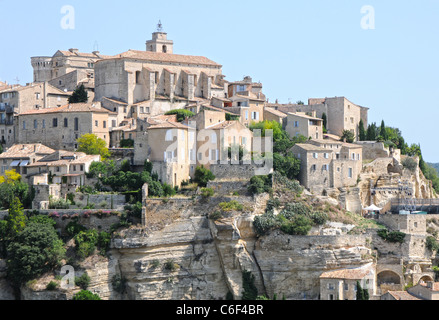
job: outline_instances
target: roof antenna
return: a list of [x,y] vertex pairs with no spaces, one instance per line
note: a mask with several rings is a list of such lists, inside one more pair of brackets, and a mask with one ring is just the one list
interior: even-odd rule
[[94,43],[93,47],[93,51],[98,52],[99,51],[99,47],[97,39]]

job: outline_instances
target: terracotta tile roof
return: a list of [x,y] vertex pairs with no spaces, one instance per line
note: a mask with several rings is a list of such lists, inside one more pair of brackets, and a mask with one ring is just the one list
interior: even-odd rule
[[95,104],[85,103],[77,103],[73,104],[68,104],[60,107],[32,110],[19,114],[19,116],[25,115],[40,114],[62,113],[79,112],[87,112],[104,113],[113,114],[113,112],[101,107],[99,102]]
[[113,99],[107,97],[103,97],[103,99],[113,102],[117,104],[119,104],[127,106],[128,104],[124,102]]
[[127,50],[129,51],[110,57],[114,59],[123,58],[143,60],[163,62],[196,65],[205,65],[210,66],[221,67],[221,65],[205,57],[201,56],[197,56],[183,55],[164,53],[145,51],[131,50]]
[[222,108],[217,107],[210,105],[202,105],[203,108],[205,108],[213,110],[220,112],[221,112],[233,115],[239,116],[239,114],[236,114],[226,110]]
[[159,124],[163,122],[177,122],[177,115],[158,115],[156,116],[147,118],[147,123],[151,125],[155,125]]
[[266,111],[273,114],[274,115],[284,118],[288,115],[280,111],[276,110],[272,108],[265,107],[264,110],[265,111]]
[[12,146],[0,155],[0,159],[17,158],[29,157],[35,154],[43,155],[47,155],[52,153],[56,151],[44,145],[40,144],[17,144]]
[[290,115],[302,118],[318,121],[322,121],[322,122],[324,121],[320,118],[313,117],[305,114],[299,113],[295,113],[289,112],[288,115]]
[[64,55],[64,56],[68,56],[73,57],[71,56],[80,57],[89,58],[108,59],[113,57],[111,56],[98,54],[90,53],[76,52],[76,53],[69,51],[60,50],[58,51]]
[[223,129],[227,128],[235,124],[238,121],[223,121],[223,122],[212,125],[213,126],[206,127],[206,129],[216,130]]
[[297,147],[307,151],[318,151],[325,152],[329,153],[333,151],[329,149],[328,149],[318,146],[311,144],[297,144],[292,148]]
[[186,129],[190,128],[188,126],[181,123],[177,122],[164,121],[150,126],[149,128],[148,126],[148,130],[157,129],[175,128],[176,129]]
[[388,291],[389,294],[395,298],[395,300],[422,300],[412,295],[406,291]]
[[346,269],[336,270],[325,272],[321,274],[320,279],[345,279],[356,280],[360,280],[367,276],[371,271],[369,268],[357,268],[353,269]]

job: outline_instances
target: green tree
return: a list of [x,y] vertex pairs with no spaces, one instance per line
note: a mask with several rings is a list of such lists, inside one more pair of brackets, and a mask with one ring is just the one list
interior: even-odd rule
[[82,84],[80,85],[79,85],[68,99],[68,102],[71,103],[87,103],[88,101],[88,95],[83,84]]
[[388,136],[384,120],[383,119],[381,123],[379,135],[383,138],[384,141],[387,141],[388,140]]
[[198,185],[202,187],[206,187],[208,182],[211,181],[215,180],[216,177],[215,177],[213,173],[202,165],[201,167],[197,167],[194,176],[194,182],[198,184]]
[[376,141],[377,137],[377,130],[376,123],[373,123],[368,126],[368,127],[366,135],[367,139],[367,141]]
[[7,221],[7,226],[9,233],[10,236],[13,237],[20,233],[22,231],[23,231],[26,225],[26,217],[24,213],[23,207],[19,199],[16,196],[12,202],[8,212],[9,213],[6,219]]
[[77,151],[79,152],[83,152],[89,155],[100,155],[102,160],[104,160],[110,156],[110,154],[105,141],[94,134],[86,134],[77,139],[78,145],[78,147]]
[[366,141],[367,139],[367,134],[364,124],[363,120],[361,119],[359,123],[359,140],[362,141]]
[[243,300],[250,300],[252,301],[257,300],[258,295],[258,291],[256,286],[255,283],[255,277],[250,271],[244,270],[242,273],[243,286],[242,299]]
[[164,114],[167,115],[177,115],[177,120],[178,122],[182,122],[187,118],[195,116],[195,114],[189,110],[183,109],[174,109],[176,110],[172,110]]
[[73,296],[73,300],[101,300],[101,299],[98,294],[94,294],[88,290],[81,290],[81,291],[77,293]]
[[7,249],[8,253],[7,265],[8,267],[8,278],[16,285],[22,284],[58,267],[60,262],[65,256],[66,251],[63,245],[63,241],[58,236],[58,235],[52,224],[35,221],[27,225],[23,231],[19,233],[9,245]]
[[324,113],[322,114],[323,126],[323,132],[326,133],[327,133],[327,117],[326,113]]
[[273,166],[275,171],[288,178],[292,180],[297,178],[300,172],[301,161],[295,157],[292,153],[289,153],[285,156],[279,153],[274,153],[273,158]]
[[348,143],[353,143],[355,139],[355,133],[349,130],[343,130],[341,138],[341,141],[346,141]]

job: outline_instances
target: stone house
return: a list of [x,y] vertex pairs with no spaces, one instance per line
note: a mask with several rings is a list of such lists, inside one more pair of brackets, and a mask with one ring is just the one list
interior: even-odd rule
[[277,110],[287,113],[292,112],[303,112],[307,113],[316,112],[316,117],[322,118],[325,113],[327,117],[327,130],[329,134],[341,136],[344,129],[354,132],[356,138],[358,141],[359,131],[359,123],[362,119],[365,127],[368,125],[368,112],[369,108],[363,107],[353,103],[344,97],[333,97],[331,98],[322,98],[314,99],[312,98],[308,100],[308,105],[288,104],[284,105],[276,103],[267,105]]
[[68,101],[69,93],[60,90],[46,82],[42,83],[34,83],[23,86],[18,85],[14,86],[8,86],[0,91],[0,143],[9,146],[13,145],[16,141],[16,134],[14,126],[14,114],[34,110],[59,107],[66,104]]
[[240,119],[241,123],[248,127],[253,122],[257,122],[264,121],[264,109],[266,98],[262,91],[262,84],[253,82],[251,77],[245,77],[242,81],[232,82],[228,84],[228,98],[231,102],[231,107],[229,103],[225,103],[226,109],[232,113],[240,115]]
[[316,139],[323,139],[323,120],[317,117],[314,111],[311,116],[304,113],[288,113],[286,120],[285,130],[291,138],[301,135],[307,138]]
[[324,272],[320,277],[320,300],[356,300],[357,288],[357,281],[359,282],[362,289],[367,289],[370,297],[375,295],[375,272],[373,263],[368,264],[368,265],[357,268],[349,268]]
[[40,144],[15,144],[9,148],[4,152],[0,154],[0,174],[3,175],[6,171],[10,170],[14,170],[25,178],[28,173],[29,164],[30,165],[38,161],[44,157],[56,151],[44,145]]
[[286,125],[287,118],[287,114],[284,113],[275,109],[269,107],[265,107],[264,110],[264,120],[269,121],[275,121],[281,124],[283,127],[284,129],[284,125]]
[[29,164],[27,168],[28,179],[33,179],[33,184],[64,184],[76,187],[82,186],[85,184],[86,174],[89,170],[91,163],[100,161],[100,155],[87,155],[81,152],[71,152],[62,150],[58,150],[49,155],[46,156],[33,163]]
[[89,103],[79,103],[77,104],[69,104],[56,108],[28,111],[17,115],[18,120],[16,126],[18,134],[16,139],[20,143],[42,143],[54,149],[59,149],[73,151],[77,149],[77,139],[85,134],[94,134],[105,141],[109,147],[110,137],[109,130],[111,122],[115,114],[101,107],[99,103],[87,104]]
[[295,157],[301,161],[301,167],[298,178],[301,184],[306,188],[314,192],[321,194],[324,189],[331,187],[330,167],[334,157],[333,155],[333,151],[311,144],[296,144],[291,150]]
[[296,144],[291,150],[295,157],[301,160],[301,169],[299,175],[299,180],[302,185],[315,193],[320,194],[326,189],[331,188],[339,188],[353,186],[357,185],[357,180],[362,168],[362,151],[361,146],[328,140],[311,140],[305,144]]

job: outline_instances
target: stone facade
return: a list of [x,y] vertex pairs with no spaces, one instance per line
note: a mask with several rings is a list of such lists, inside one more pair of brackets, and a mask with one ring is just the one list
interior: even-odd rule
[[94,134],[105,141],[108,147],[110,140],[109,127],[111,122],[110,111],[100,107],[100,104],[69,104],[61,107],[41,110],[35,110],[22,113],[17,116],[18,120],[16,126],[18,130],[17,143],[41,143],[55,149],[60,149],[72,151],[77,150],[77,139],[85,134]]
[[288,113],[286,123],[285,129],[291,138],[301,135],[307,138],[316,139],[323,139],[323,120],[319,118],[315,118],[315,113],[313,113],[314,116],[311,116],[304,113]]
[[4,144],[8,147],[16,143],[16,139],[18,134],[14,125],[14,114],[34,110],[59,107],[66,104],[68,100],[69,94],[56,88],[46,82],[42,83],[36,83],[28,84],[25,86],[9,86],[0,91],[0,144]]

